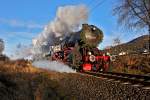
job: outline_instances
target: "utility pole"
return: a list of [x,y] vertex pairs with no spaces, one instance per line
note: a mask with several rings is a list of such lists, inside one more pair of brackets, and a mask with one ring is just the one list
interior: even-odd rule
[[150,52],[150,23],[148,27],[149,33],[148,32],[149,41],[148,46],[149,54]]

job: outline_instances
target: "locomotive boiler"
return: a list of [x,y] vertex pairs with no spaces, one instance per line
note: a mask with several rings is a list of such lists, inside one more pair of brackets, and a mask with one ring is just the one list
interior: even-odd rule
[[82,27],[82,29],[74,34],[73,34],[68,38],[64,40],[66,41],[61,44],[61,50],[56,52],[52,54],[52,60],[56,60],[64,63],[79,71],[108,71],[109,67],[110,60],[110,56],[106,55],[107,54],[103,52],[97,48],[98,44],[99,44],[102,42],[103,38],[103,33],[100,29],[93,25],[83,24]]

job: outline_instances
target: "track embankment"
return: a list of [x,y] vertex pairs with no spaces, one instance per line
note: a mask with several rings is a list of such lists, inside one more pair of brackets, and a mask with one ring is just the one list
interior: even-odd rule
[[150,100],[150,89],[141,87],[140,85],[136,84],[126,84],[123,82],[119,82],[118,80],[114,81],[113,79],[110,79],[102,77],[97,77],[90,75],[89,75],[82,73],[61,73],[49,71],[47,70],[39,69],[30,65],[30,63],[23,61],[19,61],[15,62],[14,61],[10,62],[4,62],[0,64],[0,100]]

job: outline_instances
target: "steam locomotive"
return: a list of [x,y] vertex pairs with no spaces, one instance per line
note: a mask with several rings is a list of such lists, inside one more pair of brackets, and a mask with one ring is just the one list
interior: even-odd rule
[[[62,48],[56,52],[55,52],[51,55],[51,59],[54,60],[56,60],[64,63],[70,66],[78,71],[97,71],[95,72],[102,71],[108,71],[110,62],[110,56],[103,52],[97,48],[98,44],[102,42],[103,38],[103,33],[100,29],[93,25],[83,24],[81,30],[75,34],[71,35],[69,39],[64,39],[66,40],[60,48]],[[71,39],[73,40],[70,40]]]

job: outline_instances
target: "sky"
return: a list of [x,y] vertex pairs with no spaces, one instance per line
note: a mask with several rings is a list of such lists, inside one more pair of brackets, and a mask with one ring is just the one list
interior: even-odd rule
[[[5,44],[5,49],[4,53],[9,56],[13,54],[15,51],[17,45],[20,44],[27,46],[32,44],[32,39],[38,35],[43,30],[45,26],[49,23],[55,18],[58,7],[68,5],[76,5],[83,4],[87,6],[89,10],[89,13],[88,24],[92,24],[97,26],[98,27],[102,30],[104,34],[104,38],[103,42],[99,45],[99,48],[104,48],[104,47],[112,45],[112,40],[117,37],[119,37],[120,38],[122,42],[126,42],[132,40],[132,39],[141,35],[145,33],[143,32],[144,33],[133,34],[136,32],[134,32],[119,28],[117,24],[117,20],[116,16],[113,16],[112,11],[117,2],[117,0],[0,0],[0,38],[4,40]],[[96,5],[101,4],[98,6]]]

